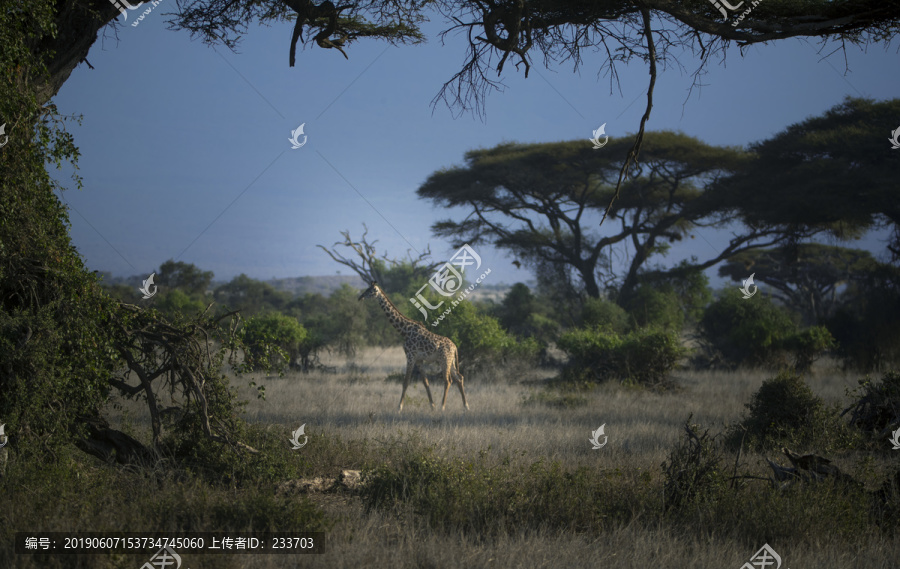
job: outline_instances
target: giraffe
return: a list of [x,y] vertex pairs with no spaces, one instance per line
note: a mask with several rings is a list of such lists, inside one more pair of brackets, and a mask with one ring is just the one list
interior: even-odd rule
[[459,371],[457,346],[450,339],[431,332],[423,325],[403,315],[393,304],[374,280],[370,287],[359,296],[358,300],[375,297],[392,325],[404,338],[404,349],[407,359],[407,365],[398,412],[402,410],[404,397],[414,370],[418,364],[432,409],[434,404],[423,365],[430,363],[438,363],[442,369],[445,382],[445,387],[442,405],[442,412],[445,407],[448,392],[452,382],[456,380],[465,409],[469,410],[463,383],[463,377]]

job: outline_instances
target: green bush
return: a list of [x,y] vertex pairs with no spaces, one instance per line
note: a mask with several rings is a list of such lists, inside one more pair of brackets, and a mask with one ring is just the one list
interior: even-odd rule
[[677,332],[682,329],[685,317],[681,307],[680,300],[674,291],[657,289],[649,285],[641,285],[624,300],[623,306],[630,316],[635,327],[644,327],[653,326]]
[[851,292],[844,295],[845,302],[826,324],[839,344],[837,352],[846,367],[859,369],[865,372],[886,370],[900,366],[900,327],[897,323],[897,316],[900,312],[900,266],[880,265],[865,282],[851,287]]
[[208,304],[196,297],[192,297],[178,289],[172,289],[160,293],[154,307],[167,315],[180,314],[187,316],[205,310]]
[[883,445],[883,439],[889,436],[891,431],[900,425],[900,371],[889,371],[884,374],[880,381],[872,381],[868,376],[858,381],[859,385],[853,392],[847,393],[854,401],[841,415],[851,412],[849,424],[871,435]]
[[629,327],[629,315],[623,308],[608,299],[600,298],[588,298],[583,305],[582,316],[584,327],[589,328],[602,328],[610,330],[617,333],[625,333]]
[[738,424],[729,429],[727,440],[730,448],[738,448],[743,438],[745,446],[756,449],[778,448],[782,445],[805,447],[815,446],[823,452],[844,448],[852,445],[852,438],[846,425],[840,420],[836,408],[826,406],[821,398],[815,395],[799,374],[793,370],[784,370],[773,378],[766,380],[745,406],[749,414]]
[[469,301],[460,301],[444,319],[438,321],[438,326],[433,326],[434,318],[423,324],[430,330],[449,338],[458,346],[461,368],[464,364],[468,368],[481,365],[489,361],[495,361],[510,358],[524,359],[535,358],[540,350],[540,346],[534,337],[519,341],[504,330],[497,319],[482,313]]
[[660,329],[639,329],[622,336],[600,328],[574,330],[561,336],[558,346],[571,357],[565,373],[569,379],[600,381],[616,378],[629,382],[651,385],[663,384],[684,353],[675,334]]
[[261,369],[265,361],[276,367],[285,363],[292,367],[301,350],[301,345],[309,340],[309,334],[297,319],[274,312],[250,318],[244,325],[242,332],[244,341],[248,348],[248,358],[251,369]]
[[700,322],[700,335],[702,340],[716,352],[720,353],[728,364],[735,366],[741,365],[754,366],[775,366],[784,364],[784,343],[786,339],[797,333],[797,326],[787,312],[774,305],[766,296],[758,295],[750,299],[744,299],[737,290],[726,289],[722,296],[708,307]]
[[794,355],[794,368],[801,372],[808,371],[816,359],[824,352],[835,348],[837,343],[826,327],[822,326],[814,326],[801,331],[786,338],[783,344],[785,350]]

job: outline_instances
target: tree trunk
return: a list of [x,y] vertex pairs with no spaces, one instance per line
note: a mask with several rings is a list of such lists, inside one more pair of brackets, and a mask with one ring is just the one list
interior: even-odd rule
[[[84,61],[91,47],[97,39],[99,30],[108,23],[118,17],[120,11],[108,0],[57,0],[57,13],[56,17],[57,33],[56,38],[44,37],[32,47],[32,51],[38,55],[54,52],[46,61],[49,73],[49,80],[36,83],[36,96],[43,106],[56,94],[78,64]],[[132,6],[143,4],[145,0],[129,0]]]

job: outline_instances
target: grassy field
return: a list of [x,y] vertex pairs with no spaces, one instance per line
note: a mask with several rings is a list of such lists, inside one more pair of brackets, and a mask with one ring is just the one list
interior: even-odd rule
[[[6,511],[6,523],[37,529],[101,530],[105,528],[156,529],[166,525],[202,531],[241,526],[241,515],[282,531],[317,528],[327,530],[327,552],[317,556],[185,556],[185,567],[460,568],[476,567],[655,568],[740,568],[766,542],[778,552],[786,569],[810,567],[893,569],[900,567],[900,546],[895,523],[881,523],[870,511],[865,490],[850,490],[827,482],[774,490],[764,481],[749,480],[743,488],[722,490],[681,510],[664,512],[662,464],[683,437],[686,418],[715,434],[740,419],[751,396],[771,373],[676,373],[679,389],[661,394],[611,383],[588,390],[562,391],[545,386],[555,371],[527,369],[474,373],[465,382],[471,410],[464,414],[458,390],[450,389],[445,413],[439,411],[443,387],[431,382],[438,409],[431,410],[422,384],[410,388],[402,415],[396,411],[402,386],[386,377],[404,369],[402,348],[368,349],[352,361],[326,361],[337,373],[289,374],[285,378],[253,376],[266,390],[266,400],[259,400],[244,378],[235,381],[247,403],[245,418],[278,445],[288,470],[303,477],[334,477],[343,469],[362,469],[367,483],[362,492],[295,494],[280,493],[278,476],[249,488],[238,484],[215,486],[192,479],[142,472],[125,472],[74,452],[65,474],[48,475],[30,491],[13,494],[33,506],[32,513]],[[859,451],[830,459],[872,491],[898,461],[896,457]],[[138,567],[146,560],[131,556],[72,559],[15,556],[12,564],[21,567]],[[821,369],[807,379],[814,392],[829,402],[846,402],[845,389],[856,387],[856,376]],[[146,438],[147,424],[139,403],[125,402],[108,412],[112,426]],[[761,455],[744,453],[738,474],[770,475]],[[288,437],[303,423],[310,442],[301,450],[289,451]],[[609,443],[594,451],[588,437],[603,423]],[[71,505],[47,505],[51,493],[71,497]],[[12,460],[4,488],[21,481]],[[722,468],[731,476],[736,455],[727,454]],[[768,457],[785,464],[784,457],[774,451]],[[14,505],[7,490],[4,509]]]

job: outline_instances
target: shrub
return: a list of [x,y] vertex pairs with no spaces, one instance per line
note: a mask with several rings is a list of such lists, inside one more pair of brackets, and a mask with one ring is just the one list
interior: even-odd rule
[[684,353],[674,333],[656,329],[635,330],[623,336],[603,329],[595,328],[574,330],[561,336],[557,345],[571,357],[566,372],[568,379],[602,381],[614,378],[637,383],[653,385],[662,384]]
[[785,339],[783,345],[786,350],[794,355],[794,368],[800,372],[808,371],[821,354],[836,347],[836,341],[825,326],[814,326],[799,332]]
[[263,361],[268,361],[271,365],[276,366],[285,362],[293,368],[294,362],[300,351],[301,344],[307,341],[309,335],[304,327],[294,318],[274,312],[251,318],[244,325],[242,333],[249,352],[248,358],[251,369],[261,369]]
[[776,306],[767,298],[760,295],[751,299],[745,299],[735,290],[727,289],[721,297],[707,308],[700,322],[700,337],[714,351],[720,353],[731,366],[743,365],[754,366],[783,364],[784,340],[797,332],[797,326],[786,312]]
[[502,329],[497,319],[479,312],[471,302],[461,301],[434,327],[432,319],[423,324],[431,331],[449,338],[458,346],[461,368],[464,364],[468,369],[481,365],[488,361],[509,358],[535,358],[540,350],[540,346],[534,338],[519,341]]
[[731,428],[727,440],[732,449],[740,446],[742,438],[749,448],[762,449],[790,445],[804,447],[815,445],[823,451],[852,445],[848,429],[840,419],[835,408],[826,407],[822,399],[814,394],[810,388],[796,371],[784,370],[773,378],[766,380],[745,406],[750,412],[739,424]]
[[180,290],[176,289],[172,289],[161,293],[154,307],[167,315],[182,314],[187,316],[197,312],[202,312],[208,305],[196,297],[192,297]]
[[627,312],[621,307],[608,299],[598,298],[588,298],[583,305],[582,314],[583,325],[587,328],[604,328],[617,333],[623,333],[627,331],[629,327],[629,317]]
[[848,408],[843,411],[842,415],[852,411],[849,424],[871,434],[877,438],[888,437],[891,430],[900,426],[900,372],[891,371],[884,374],[880,381],[874,382],[867,377],[858,381],[859,387],[853,392],[848,394],[855,400]]
[[726,478],[721,465],[723,454],[720,442],[716,440],[718,436],[710,437],[707,430],[702,435],[698,434],[699,425],[691,425],[689,417],[684,426],[685,432],[680,441],[669,454],[662,466],[664,477],[664,510],[681,510],[690,505],[694,505],[700,502],[713,502],[720,496],[726,485]]
[[680,331],[684,323],[684,312],[682,311],[679,298],[673,291],[659,290],[649,285],[641,285],[624,300],[623,306],[628,313],[636,327],[654,326],[673,331]]

